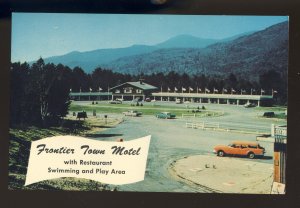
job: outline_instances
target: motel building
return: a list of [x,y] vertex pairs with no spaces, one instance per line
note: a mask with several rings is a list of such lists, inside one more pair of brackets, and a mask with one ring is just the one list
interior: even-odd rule
[[193,103],[205,103],[226,104],[243,105],[247,103],[251,103],[255,104],[259,107],[260,106],[267,106],[272,105],[273,97],[272,95],[259,95],[237,94],[226,94],[204,93],[187,93],[167,92],[155,92],[157,93],[152,93],[154,100],[167,101],[176,101],[185,102],[187,101]]
[[102,100],[110,100],[112,95],[108,92],[93,92],[89,91],[91,92],[70,92],[70,99],[72,100],[79,101],[83,101]]
[[125,101],[140,100],[144,100],[149,97],[150,97],[152,93],[158,89],[157,87],[151,85],[146,83],[141,80],[137,82],[127,82],[120,85],[114,87],[110,89],[110,90],[112,94],[112,100],[119,99],[121,99]]
[[127,82],[111,88],[106,92],[70,92],[70,99],[79,101],[86,100],[112,100],[121,99],[125,101],[131,101],[144,100],[148,98],[154,101],[180,102],[181,103],[187,102],[196,103],[213,103],[217,104],[238,105],[243,105],[247,103],[252,103],[259,107],[260,106],[271,106],[273,102],[273,95],[253,95],[244,93],[242,94],[208,93],[180,92],[165,92],[161,91],[156,87],[146,83],[141,80],[137,82]]
[[146,83],[141,80],[137,82],[127,82],[111,88],[106,92],[91,92],[93,91],[87,92],[70,92],[70,98],[73,100],[79,101],[106,100],[112,100],[121,99],[125,101],[141,100],[145,100],[146,98],[150,97],[153,92],[157,91],[157,87],[151,85]]

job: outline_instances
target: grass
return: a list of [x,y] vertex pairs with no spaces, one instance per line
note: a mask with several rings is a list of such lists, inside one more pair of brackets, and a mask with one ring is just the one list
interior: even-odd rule
[[285,106],[275,106],[273,107],[256,107],[255,110],[262,111],[284,111],[288,108]]
[[284,119],[285,119],[288,117],[284,114],[286,113],[277,113],[279,114],[275,114],[275,118]]
[[287,117],[283,111],[286,111],[287,109],[287,107],[285,106],[276,106],[272,107],[262,107],[254,108],[259,111],[270,112],[274,112],[275,116],[273,117],[267,117],[261,116],[262,118],[277,119],[287,119]]
[[102,191],[111,191],[111,188],[107,185],[96,182],[91,180],[71,178],[63,178],[52,180],[48,180],[29,185],[25,187],[25,180],[27,169],[30,150],[31,141],[33,141],[48,137],[62,135],[81,135],[83,136],[95,131],[97,129],[96,126],[103,126],[103,123],[96,123],[92,124],[91,121],[85,120],[87,121],[63,120],[63,121],[60,127],[50,128],[24,127],[19,127],[11,128],[9,134],[10,134],[9,157],[9,178],[8,189],[13,190],[25,189],[28,190],[74,190],[89,191],[93,190]]
[[265,118],[275,119],[273,118],[277,119],[287,119],[287,115],[286,117],[285,113],[275,113],[275,116],[273,117],[263,117]]
[[[182,106],[181,108],[176,106],[172,106],[152,105],[136,106],[132,106],[128,104],[96,104],[92,105],[92,104],[85,105],[71,104],[70,109],[70,111],[76,111],[74,112],[82,111],[91,112],[95,109],[97,113],[105,114],[106,113],[116,113],[120,114],[128,110],[135,110],[139,111],[143,113],[143,115],[154,115],[160,112],[171,112],[177,115],[177,116],[183,114],[192,113],[192,110],[196,110],[196,108],[186,108]],[[206,112],[200,109],[202,114]]]

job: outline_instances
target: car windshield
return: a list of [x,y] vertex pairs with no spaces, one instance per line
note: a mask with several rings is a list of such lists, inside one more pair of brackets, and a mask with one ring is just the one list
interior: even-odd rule
[[258,144],[258,148],[263,149],[265,148],[263,147]]

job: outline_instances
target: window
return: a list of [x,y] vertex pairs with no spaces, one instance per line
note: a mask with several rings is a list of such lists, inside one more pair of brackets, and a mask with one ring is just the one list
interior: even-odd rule
[[253,145],[248,145],[249,148],[255,148],[256,150],[257,146]]
[[116,94],[121,92],[120,91],[118,88],[116,91],[115,89],[115,92]]
[[136,93],[142,93],[142,90],[138,89],[136,89]]
[[129,88],[124,88],[124,93],[132,93],[132,88],[128,87]]

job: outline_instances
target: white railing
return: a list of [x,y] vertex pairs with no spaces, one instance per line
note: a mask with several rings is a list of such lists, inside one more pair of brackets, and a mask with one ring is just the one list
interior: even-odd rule
[[186,122],[186,126],[187,128],[202,129],[219,129],[220,127],[219,123],[203,122],[199,122],[195,123],[191,122]]
[[220,123],[216,122],[186,122],[186,125],[185,123],[186,128],[200,129],[204,130],[208,129],[209,130],[214,130],[219,131],[230,132],[246,134],[258,134],[265,135],[270,133],[265,131],[260,131],[256,129],[253,129],[245,127],[232,127],[224,125],[225,124],[220,125]]
[[203,113],[192,113],[182,114],[182,116],[180,117],[185,118],[195,118],[208,117],[212,116],[211,117],[221,116],[224,115],[224,112],[220,111],[207,111]]

